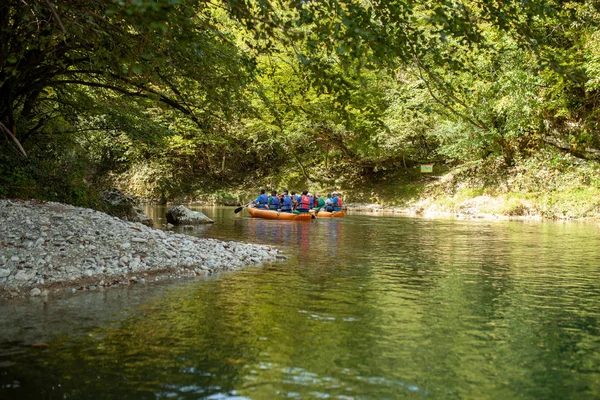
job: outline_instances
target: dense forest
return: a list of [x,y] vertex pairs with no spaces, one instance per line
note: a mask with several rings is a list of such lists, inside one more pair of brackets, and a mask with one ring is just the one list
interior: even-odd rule
[[[5,0],[0,8],[0,197],[30,197],[97,207],[99,189],[114,186],[147,199],[166,201],[207,199],[236,202],[240,195],[260,187],[322,190],[343,189],[348,200],[397,204],[420,197],[458,198],[482,196],[503,197],[510,204],[497,212],[520,214],[531,203],[539,214],[585,216],[600,213],[600,135],[600,4],[595,1],[385,0],[64,0]],[[419,174],[420,163],[434,163],[434,178]]]

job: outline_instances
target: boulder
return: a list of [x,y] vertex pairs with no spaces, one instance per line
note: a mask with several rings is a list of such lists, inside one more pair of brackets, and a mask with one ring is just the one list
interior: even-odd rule
[[173,207],[167,210],[166,217],[168,223],[175,225],[193,225],[213,223],[215,222],[209,218],[201,212],[191,210],[181,205],[179,206]]
[[124,194],[117,189],[114,188],[103,191],[103,199],[109,206],[106,211],[109,214],[130,222],[138,222],[151,227],[153,226],[153,221],[143,210],[138,201],[134,197]]

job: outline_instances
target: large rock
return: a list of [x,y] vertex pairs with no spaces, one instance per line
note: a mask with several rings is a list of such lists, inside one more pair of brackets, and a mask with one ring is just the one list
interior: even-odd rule
[[209,218],[201,212],[189,210],[189,209],[185,207],[180,205],[180,206],[173,207],[167,210],[166,216],[167,222],[176,225],[194,225],[201,224],[214,223],[214,221]]
[[138,222],[151,227],[153,226],[153,221],[143,210],[135,198],[124,194],[117,189],[114,188],[103,191],[103,200],[109,204],[110,206],[107,212],[109,214],[131,222]]

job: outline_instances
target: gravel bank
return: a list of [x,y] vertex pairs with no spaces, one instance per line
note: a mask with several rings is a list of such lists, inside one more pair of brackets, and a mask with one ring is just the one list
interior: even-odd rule
[[276,249],[264,246],[199,238],[150,228],[141,224],[124,221],[101,212],[58,203],[15,200],[0,200],[0,297],[36,296],[64,290],[96,290],[119,284],[129,284],[167,278],[188,277],[209,274],[217,271],[234,270],[250,265],[275,262],[281,256]]

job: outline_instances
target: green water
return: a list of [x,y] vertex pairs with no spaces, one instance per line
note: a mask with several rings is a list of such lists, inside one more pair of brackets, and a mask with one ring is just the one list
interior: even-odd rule
[[[343,219],[325,219],[304,223],[250,219],[245,212],[235,216],[232,208],[203,208],[217,223],[188,232],[199,236],[276,245],[290,257],[283,263],[204,278],[64,296],[48,302],[38,299],[0,304],[0,399],[24,398],[115,399],[270,399],[276,398],[321,399],[599,399],[600,391],[600,227],[595,222],[578,223],[434,220],[352,214]],[[155,219],[163,218],[163,208],[149,209]],[[48,343],[48,347],[31,347],[38,342]]]

